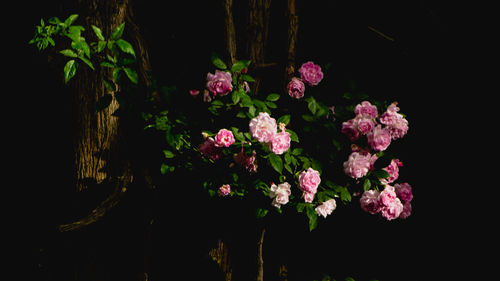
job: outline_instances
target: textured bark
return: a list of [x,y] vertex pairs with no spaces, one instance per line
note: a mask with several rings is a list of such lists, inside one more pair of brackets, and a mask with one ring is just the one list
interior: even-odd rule
[[226,46],[229,57],[232,65],[237,61],[236,54],[237,56],[236,42],[236,38],[234,21],[232,9],[233,9],[233,0],[224,0],[225,23],[226,39]]
[[288,0],[288,8],[287,12],[288,18],[288,38],[287,47],[288,45],[287,52],[287,65],[285,71],[285,84],[292,78],[295,72],[296,62],[296,46],[298,31],[298,17],[296,13],[296,9],[295,0]]
[[215,263],[216,262],[219,266],[219,267],[223,273],[225,278],[225,281],[230,281],[232,278],[232,270],[230,262],[229,253],[229,251],[226,243],[224,243],[220,238],[217,242],[217,246],[213,248],[213,249],[209,251],[209,255]]
[[263,247],[265,232],[266,230],[263,226],[261,230],[260,228],[259,238],[257,244],[257,273],[256,280],[259,281],[263,281],[264,279],[264,266],[263,251]]
[[[117,204],[121,196],[132,182],[133,176],[131,169],[131,164],[129,144],[124,136],[124,127],[120,119],[112,114],[118,109],[118,103],[114,97],[108,108],[98,113],[94,111],[97,101],[108,92],[103,83],[103,79],[112,77],[111,71],[107,68],[96,67],[95,71],[81,66],[71,83],[75,98],[76,114],[76,129],[74,146],[75,158],[75,171],[76,183],[78,191],[101,185],[109,185],[113,187],[110,195],[86,217],[72,223],[59,226],[61,231],[74,230],[91,223],[103,216],[108,210]],[[125,33],[128,39],[133,45],[139,58],[138,69],[139,77],[143,83],[148,81],[146,73],[150,69],[149,57],[143,39],[140,35],[137,25],[133,22],[132,5],[130,0],[77,0],[78,9],[85,21],[85,28],[91,31],[90,24],[96,25],[101,28],[106,38],[110,36],[112,29],[126,21]]]

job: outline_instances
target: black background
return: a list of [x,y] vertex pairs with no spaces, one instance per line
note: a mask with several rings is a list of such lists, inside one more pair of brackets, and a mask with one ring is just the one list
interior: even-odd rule
[[[441,1],[297,1],[300,22],[297,51],[297,63],[312,60],[321,64],[331,63],[328,80],[339,92],[352,79],[373,98],[397,101],[410,122],[410,130],[394,149],[404,163],[399,180],[409,182],[414,190],[413,213],[408,219],[389,222],[362,212],[357,204],[341,206],[311,234],[302,216],[273,221],[268,227],[265,244],[266,280],[281,263],[287,263],[291,280],[311,280],[326,272],[341,281],[347,275],[359,280],[374,278],[381,280],[446,280],[469,273],[482,274],[480,270],[472,270],[474,260],[489,247],[474,235],[483,222],[468,211],[476,197],[467,179],[471,172],[463,162],[477,150],[462,147],[473,144],[463,139],[470,135],[465,129],[475,118],[464,113],[473,105],[464,73],[472,53],[466,28],[473,12]],[[236,206],[189,206],[172,197],[168,185],[155,195],[139,190],[131,190],[118,207],[98,223],[75,233],[57,233],[57,225],[83,215],[106,195],[93,190],[80,195],[72,190],[72,100],[62,82],[62,70],[49,67],[46,56],[27,43],[40,19],[55,16],[63,18],[72,13],[70,4],[39,2],[17,8],[23,11],[22,19],[11,24],[16,32],[12,73],[16,86],[3,109],[17,112],[7,118],[15,134],[12,166],[19,183],[10,188],[20,192],[12,200],[15,219],[12,233],[20,240],[17,252],[22,256],[23,274],[33,274],[35,280],[91,280],[95,275],[101,280],[136,280],[146,264],[152,280],[215,280],[216,271],[205,254],[221,232],[234,250],[235,278],[244,279],[252,273],[253,247],[256,226],[243,218],[252,216]],[[213,51],[224,53],[223,14],[219,3],[188,1],[165,4],[159,2],[145,1],[136,4],[136,17],[148,44],[153,71],[165,83],[187,88],[203,86],[206,72],[211,71],[209,57]],[[272,10],[269,50],[265,51],[268,60],[281,59],[286,35],[282,31],[286,23],[283,4],[275,3]],[[368,25],[395,39],[390,41],[370,30]],[[148,219],[154,216],[153,227],[148,226]],[[144,262],[144,252],[150,259]]]

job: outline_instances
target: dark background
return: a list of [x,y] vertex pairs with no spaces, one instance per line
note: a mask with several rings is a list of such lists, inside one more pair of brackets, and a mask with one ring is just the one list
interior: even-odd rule
[[[298,1],[299,26],[297,64],[310,60],[321,64],[332,63],[326,80],[332,87],[332,95],[339,94],[354,80],[358,88],[376,99],[397,100],[402,112],[407,115],[410,128],[406,137],[395,144],[393,150],[405,164],[400,171],[400,182],[409,182],[414,189],[413,212],[408,219],[389,222],[362,212],[356,202],[347,206],[340,204],[334,214],[325,221],[320,220],[319,229],[309,234],[304,216],[291,216],[284,219],[272,219],[267,231],[264,252],[266,281],[282,262],[288,265],[290,280],[311,280],[326,272],[341,281],[347,275],[359,280],[374,278],[381,280],[447,280],[473,271],[470,258],[489,248],[482,243],[468,244],[472,238],[468,233],[482,223],[463,208],[456,209],[456,205],[466,205],[473,199],[456,195],[466,193],[465,169],[459,168],[467,153],[457,154],[457,149],[449,146],[450,134],[461,134],[468,117],[456,118],[451,115],[471,105],[462,97],[467,83],[462,71],[468,59],[467,38],[460,35],[471,18],[463,16],[465,10],[442,1],[335,1]],[[37,2],[23,7],[22,21],[16,22],[16,67],[12,70],[18,88],[11,95],[14,104],[23,104],[19,114],[10,117],[18,137],[14,142],[19,148],[13,167],[22,190],[14,202],[16,218],[14,235],[19,239],[24,273],[35,277],[29,280],[137,280],[146,268],[152,280],[216,280],[217,271],[206,255],[217,237],[225,237],[234,253],[234,280],[252,274],[256,226],[243,218],[252,216],[232,201],[226,206],[186,206],[190,201],[177,202],[169,190],[174,183],[169,183],[154,194],[138,189],[131,190],[118,206],[98,223],[73,233],[59,233],[56,226],[82,216],[107,195],[100,191],[75,192],[72,183],[72,99],[62,83],[62,70],[50,67],[45,56],[27,43],[40,19],[55,16],[63,18],[72,13],[71,4]],[[224,53],[223,13],[219,3],[187,1],[164,4],[157,1],[136,2],[136,17],[148,45],[153,71],[162,82],[182,88],[202,88],[207,71],[211,71],[209,57],[212,52]],[[273,3],[269,48],[266,52],[268,61],[282,60],[286,41],[284,3]],[[370,30],[368,25],[395,39],[390,41]]]

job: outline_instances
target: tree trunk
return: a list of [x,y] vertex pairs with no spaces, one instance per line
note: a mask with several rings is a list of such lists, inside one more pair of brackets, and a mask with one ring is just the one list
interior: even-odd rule
[[[124,194],[134,178],[131,167],[131,159],[128,138],[124,138],[126,129],[122,120],[112,114],[118,109],[118,103],[114,97],[108,108],[98,113],[94,113],[97,101],[108,92],[103,83],[104,78],[111,78],[111,71],[107,68],[101,68],[97,66],[95,71],[85,67],[80,67],[77,74],[71,82],[73,93],[75,97],[76,127],[74,149],[76,187],[78,191],[90,188],[111,187],[112,193],[86,217],[72,223],[61,225],[59,230],[64,231],[74,230],[98,220],[111,208],[117,204],[120,198]],[[113,28],[126,21],[125,35],[132,43],[139,59],[138,66],[138,72],[142,82],[147,82],[146,73],[149,69],[149,58],[144,41],[140,34],[137,25],[133,22],[132,5],[131,0],[78,0],[77,5],[80,15],[85,21],[85,29],[90,31],[90,24],[96,25],[101,28],[105,36],[109,37]]]

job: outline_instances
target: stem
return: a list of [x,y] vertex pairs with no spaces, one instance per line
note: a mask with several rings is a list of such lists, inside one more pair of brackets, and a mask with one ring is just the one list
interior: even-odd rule
[[264,268],[263,251],[263,247],[265,232],[265,227],[262,227],[261,231],[260,232],[260,236],[257,245],[257,274],[256,281],[263,281],[264,273]]

